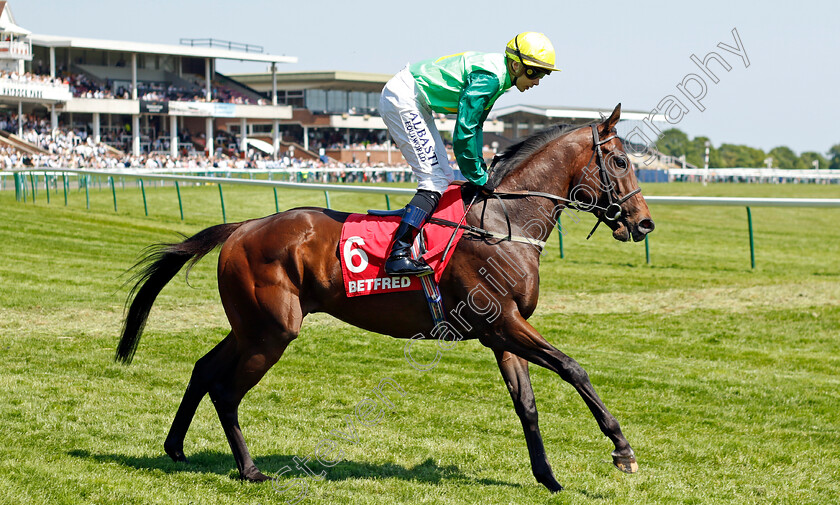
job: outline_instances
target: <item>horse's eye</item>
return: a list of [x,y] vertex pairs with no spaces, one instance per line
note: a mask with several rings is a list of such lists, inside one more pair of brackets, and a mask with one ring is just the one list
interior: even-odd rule
[[618,168],[623,169],[627,168],[627,164],[625,159],[621,157],[616,157],[615,162]]

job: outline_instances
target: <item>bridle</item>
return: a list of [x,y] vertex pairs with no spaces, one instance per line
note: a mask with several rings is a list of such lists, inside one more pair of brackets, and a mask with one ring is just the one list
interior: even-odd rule
[[[626,217],[622,205],[633,196],[641,192],[640,187],[622,196],[618,194],[618,184],[614,183],[613,177],[605,165],[601,146],[616,138],[615,134],[604,139],[600,139],[597,129],[597,125],[590,125],[593,139],[593,152],[588,162],[582,171],[588,173],[593,162],[598,172],[602,189],[599,199],[592,204],[580,205],[578,201],[573,200],[549,193],[536,191],[527,191],[495,192],[489,195],[498,198],[501,203],[502,198],[518,198],[532,196],[542,197],[567,203],[569,207],[593,213],[598,220],[586,239],[591,237],[600,224],[605,221],[613,222]],[[608,202],[606,206],[599,205],[605,194]],[[509,226],[510,226],[508,214],[504,204],[502,206]],[[593,211],[600,210],[600,215]]]
[[641,188],[638,188],[621,197],[617,192],[618,184],[614,184],[611,173],[605,166],[601,146],[615,138],[616,134],[602,140],[599,137],[596,125],[591,125],[593,140],[594,151],[592,157],[582,171],[587,172],[590,165],[594,158],[599,174],[602,187],[601,198],[606,194],[609,202],[606,208],[600,207],[604,211],[599,215],[595,214],[598,219],[592,230],[587,237],[588,240],[595,231],[602,221],[615,221],[624,217],[624,213],[622,204],[635,195],[641,192]]
[[[509,213],[504,203],[504,198],[523,198],[531,196],[541,197],[566,203],[567,207],[593,213],[599,219],[588,235],[587,240],[592,236],[602,221],[608,221],[613,222],[626,217],[621,205],[633,196],[641,192],[639,187],[623,196],[617,193],[618,185],[613,183],[612,176],[605,167],[604,158],[601,146],[616,138],[616,134],[601,140],[597,130],[597,125],[590,125],[593,139],[593,153],[582,172],[587,173],[594,160],[599,176],[602,187],[601,196],[594,203],[580,206],[579,202],[557,195],[545,192],[527,190],[502,192],[496,191],[489,195],[481,195],[484,200],[492,197],[497,199],[501,205],[505,218],[508,230],[506,235],[486,230],[482,228],[464,224],[464,220],[481,192],[477,190],[473,195],[459,223],[432,217],[429,222],[445,226],[453,226],[455,230],[443,253],[443,258],[446,258],[458,229],[463,229],[468,233],[485,238],[497,238],[509,241],[521,242],[535,244],[534,240],[513,236]],[[597,205],[606,193],[608,202],[607,206]],[[498,158],[494,158],[487,172],[491,172]],[[600,215],[596,214],[594,210],[602,211]],[[629,227],[625,219],[625,226]]]

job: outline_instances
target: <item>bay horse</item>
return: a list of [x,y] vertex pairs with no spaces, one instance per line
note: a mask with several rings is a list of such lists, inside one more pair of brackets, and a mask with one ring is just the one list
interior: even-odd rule
[[[538,415],[529,375],[528,362],[553,370],[578,391],[605,435],[614,443],[613,462],[623,472],[634,473],[638,467],[633,451],[615,419],[594,390],[585,370],[574,360],[554,347],[527,322],[538,304],[540,252],[562,210],[570,205],[592,213],[612,229],[614,239],[639,241],[655,227],[622,144],[614,129],[620,115],[620,103],[609,117],[599,123],[580,127],[549,127],[508,148],[496,158],[490,182],[496,187],[495,197],[482,195],[477,206],[469,205],[464,226],[512,235],[511,230],[527,233],[532,240],[520,241],[465,235],[454,250],[439,285],[445,307],[476,306],[475,289],[497,301],[499,312],[491,317],[480,310],[461,310],[458,316],[468,339],[476,339],[493,351],[523,428],[535,479],[553,492],[562,490],[549,465],[538,425]],[[348,298],[345,293],[338,249],[341,228],[349,213],[307,206],[248,221],[212,226],[177,244],[156,244],[135,267],[136,282],[126,302],[128,308],[115,360],[130,363],[154,300],[161,290],[187,263],[191,266],[216,247],[222,245],[218,263],[218,289],[232,331],[197,362],[164,444],[165,452],[175,461],[186,461],[182,443],[201,399],[209,393],[243,480],[267,481],[250,456],[238,422],[238,407],[243,397],[280,358],[288,345],[298,336],[305,315],[321,311],[365,330],[404,339],[435,331],[423,293],[416,291]],[[497,252],[511,261],[493,277],[483,265],[501,265],[493,260]]]

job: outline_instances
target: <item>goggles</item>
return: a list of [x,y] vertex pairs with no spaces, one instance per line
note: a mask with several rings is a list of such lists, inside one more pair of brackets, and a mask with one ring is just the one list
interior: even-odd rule
[[550,74],[551,72],[544,69],[533,67],[528,66],[523,64],[526,77],[531,80],[535,80],[540,79]]

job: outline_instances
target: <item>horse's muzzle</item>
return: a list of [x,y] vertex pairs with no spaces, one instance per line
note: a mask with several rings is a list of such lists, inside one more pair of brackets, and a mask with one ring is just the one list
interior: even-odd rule
[[655,224],[651,218],[644,218],[636,223],[630,223],[630,228],[629,230],[626,222],[619,222],[617,227],[613,231],[613,237],[617,240],[624,242],[628,242],[631,238],[635,243],[644,239],[646,235],[654,230]]

